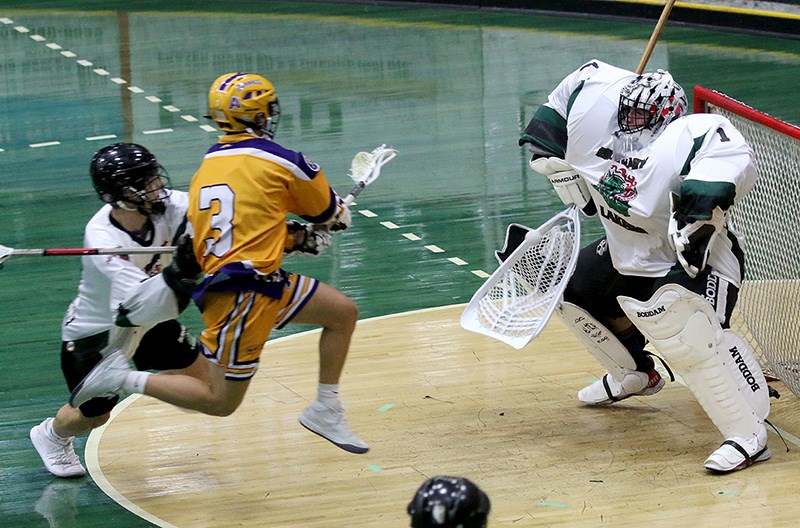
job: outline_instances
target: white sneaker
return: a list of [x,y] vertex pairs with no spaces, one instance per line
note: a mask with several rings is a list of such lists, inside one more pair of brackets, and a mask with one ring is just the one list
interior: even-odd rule
[[771,456],[771,452],[767,446],[767,433],[763,425],[758,434],[754,437],[747,439],[733,437],[724,441],[721,446],[706,459],[703,467],[715,472],[726,473],[746,468],[758,462],[768,460]]
[[333,409],[326,406],[318,401],[316,401],[305,409],[299,418],[300,425],[331,442],[339,448],[352,453],[363,454],[369,450],[369,446],[350,429],[343,416],[343,408]]
[[600,379],[579,391],[578,396],[579,401],[586,405],[601,405],[616,402],[634,396],[645,396],[654,394],[661,390],[666,383],[656,370],[652,370],[648,373],[637,371],[629,370],[621,382],[617,382],[610,374],[606,374]]
[[74,437],[62,441],[51,434],[53,418],[48,418],[40,424],[32,428],[29,435],[32,442],[43,462],[47,470],[57,477],[66,478],[73,478],[85,476],[86,471],[74,449],[73,443]]
[[85,377],[72,392],[69,403],[76,408],[94,398],[101,397],[110,397],[121,393],[123,384],[129,374],[133,371],[128,360],[121,351],[116,351],[103,358]]

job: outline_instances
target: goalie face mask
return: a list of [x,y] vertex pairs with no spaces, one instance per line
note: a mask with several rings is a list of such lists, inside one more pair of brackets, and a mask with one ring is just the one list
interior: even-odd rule
[[213,120],[219,129],[228,133],[238,133],[250,130],[257,134],[273,139],[280,119],[280,105],[273,84],[268,80],[260,75],[249,73],[231,73],[222,75],[214,81],[209,91],[209,107],[210,115],[205,117]]
[[620,132],[630,134],[649,130],[649,136],[652,140],[659,135],[668,124],[685,113],[688,105],[684,90],[672,77],[666,70],[657,70],[656,72],[640,75],[621,89],[617,119]]
[[411,518],[411,528],[485,528],[490,510],[490,502],[488,496],[468,479],[458,477],[438,476],[430,479],[422,484],[407,507],[407,511]]
[[118,143],[100,149],[93,157],[90,164],[90,173],[94,187],[101,200],[114,206],[130,210],[137,210],[144,215],[163,214],[166,209],[166,201],[170,195],[168,175],[156,159],[145,147],[132,143]]

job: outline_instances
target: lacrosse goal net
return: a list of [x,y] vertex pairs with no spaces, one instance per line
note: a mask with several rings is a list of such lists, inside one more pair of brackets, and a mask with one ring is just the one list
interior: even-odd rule
[[701,86],[694,86],[694,112],[716,113],[727,117],[744,136],[756,154],[759,178],[754,188],[733,210],[731,221],[732,227],[745,235],[745,278],[730,327],[751,343],[766,375],[781,379],[795,395],[800,396],[800,334],[794,326],[800,322],[797,307],[800,303],[800,258],[797,254],[800,243],[800,230],[786,221],[795,217],[800,205],[800,128],[775,118],[720,93]]

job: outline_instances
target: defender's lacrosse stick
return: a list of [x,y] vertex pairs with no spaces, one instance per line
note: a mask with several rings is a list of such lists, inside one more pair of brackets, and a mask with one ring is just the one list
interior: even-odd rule
[[0,265],[13,256],[72,256],[95,255],[145,254],[156,254],[171,253],[175,251],[175,246],[145,247],[128,247],[106,248],[61,248],[39,249],[14,249],[6,246],[0,245]]
[[397,155],[396,150],[383,144],[369,152],[360,152],[355,155],[351,163],[351,167],[348,175],[356,184],[344,199],[345,204],[350,205],[362,191],[379,177],[382,167]]
[[[580,223],[577,206],[571,206],[534,230],[518,226],[509,226],[504,250],[498,253],[498,258],[504,258],[500,266],[475,293],[462,314],[460,322],[463,328],[497,339],[517,349],[523,348],[541,332],[560,302],[565,288],[575,268],[580,247]],[[518,234],[522,230],[527,231],[524,238]],[[519,240],[512,240],[515,233],[519,236]]]

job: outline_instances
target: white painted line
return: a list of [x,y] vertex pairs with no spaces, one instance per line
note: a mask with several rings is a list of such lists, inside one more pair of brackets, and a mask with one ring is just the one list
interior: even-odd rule
[[0,23],[7,25],[14,23],[12,22],[14,21],[6,17],[2,17],[1,19],[0,17]]
[[0,149],[0,153],[4,152],[5,150],[1,148]]
[[440,253],[445,252],[445,250],[435,245],[426,245],[425,248],[434,253]]
[[404,233],[402,236],[412,241],[418,241],[422,238],[412,233]]
[[62,46],[56,43],[49,43],[45,45],[50,49],[55,50],[61,50],[62,48]]
[[61,52],[61,55],[67,58],[73,58],[77,56],[74,52],[67,50]]
[[197,122],[198,120],[197,118],[191,115],[182,115],[181,118],[188,122]]
[[155,96],[146,96],[145,99],[153,103],[159,103],[163,101],[159,98]]
[[471,273],[481,278],[485,279],[489,277],[491,275],[482,270],[472,270]]
[[449,257],[451,258],[446,259],[456,265],[461,266],[466,265],[469,263],[457,257]]
[[163,106],[164,109],[170,112],[175,113],[180,111],[180,109],[172,105],[167,105]]
[[110,72],[102,68],[97,68],[93,70],[94,72],[95,73],[101,76],[106,76],[110,75]]
[[93,141],[102,140],[113,139],[117,138],[117,135],[113,134],[108,134],[106,135],[95,136],[87,137],[84,139],[87,141]]
[[23,26],[15,26],[14,29],[15,30],[20,33],[29,33],[30,31],[29,29]]
[[365,209],[357,211],[364,216],[369,218],[373,218],[378,216],[377,214],[369,210]]
[[162,129],[148,130],[141,132],[146,135],[159,134],[172,132],[175,131],[171,128],[164,128],[166,129]]
[[93,65],[94,64],[90,61],[83,59],[81,59],[76,61],[77,63],[78,64],[85,67],[89,67]]
[[380,224],[389,229],[397,229],[400,227],[399,226],[389,221],[383,221],[385,222],[380,222]]
[[32,144],[29,145],[30,148],[36,148],[61,145],[61,141],[50,141],[52,142],[47,142]]
[[42,36],[37,34],[33,34],[28,37],[37,42],[47,41],[46,40],[46,38]]
[[114,77],[110,79],[110,80],[116,84],[120,85],[125,84],[127,84],[127,80],[118,77]]
[[216,132],[217,130],[217,128],[210,125],[204,124],[202,125],[200,125],[199,128],[207,132]]
[[144,91],[143,89],[137,86],[129,86],[128,89],[130,91],[133,93],[143,93]]

